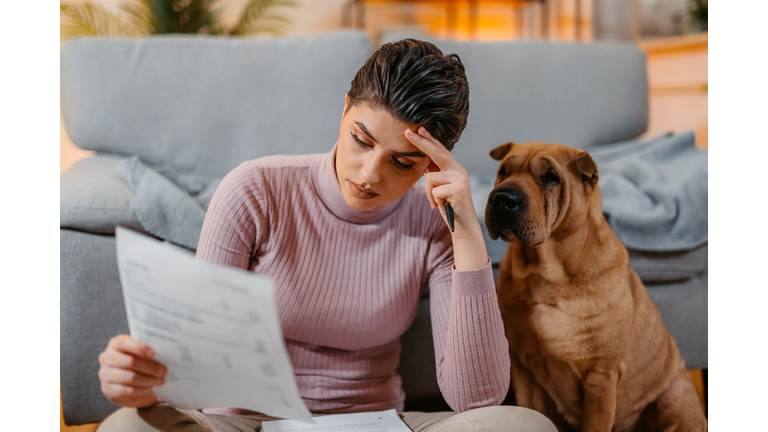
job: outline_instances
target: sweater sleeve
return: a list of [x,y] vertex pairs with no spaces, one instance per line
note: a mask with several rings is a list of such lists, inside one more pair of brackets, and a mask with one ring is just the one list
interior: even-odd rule
[[246,161],[224,177],[212,198],[204,220],[196,255],[198,259],[221,265],[245,269],[249,269],[260,244],[267,234],[269,224],[266,216],[268,205],[259,168]]
[[509,350],[499,309],[490,259],[484,268],[468,271],[454,270],[452,240],[449,232],[440,219],[441,225],[433,239],[429,254],[430,270],[428,281],[438,384],[445,399],[451,408],[457,412],[488,406],[500,405],[507,393],[510,383],[510,365]]

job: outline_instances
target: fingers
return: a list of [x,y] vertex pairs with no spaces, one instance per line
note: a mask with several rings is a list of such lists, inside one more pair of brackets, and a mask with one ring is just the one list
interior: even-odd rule
[[134,339],[128,335],[119,335],[111,339],[106,349],[99,358],[102,365],[134,371],[156,377],[163,377],[167,372],[167,368],[161,364],[153,360],[155,353],[148,345]]
[[165,378],[148,375],[139,372],[111,367],[106,367],[108,368],[99,369],[99,377],[108,383],[128,386],[140,388],[147,388],[158,387],[165,384]]
[[153,360],[155,353],[149,346],[126,335],[120,335],[111,339],[105,351],[100,354],[99,359],[100,364],[99,375],[102,391],[109,401],[120,405],[130,407],[149,406],[157,400],[151,388],[164,385],[167,368],[158,362]]
[[109,343],[108,346],[118,351],[149,359],[153,358],[155,353],[148,345],[134,339],[128,335],[119,335],[112,338]]
[[[439,212],[447,227],[451,229],[451,225],[448,221],[445,207],[447,203],[451,202],[452,193],[450,184],[432,187],[430,195],[435,204],[432,208],[437,208]],[[452,210],[454,206],[452,203]],[[455,225],[455,218],[454,223]]]
[[[425,185],[425,190],[432,209],[438,208],[446,224],[450,228],[454,239],[465,240],[470,239],[474,242],[478,238],[483,236],[477,219],[469,185],[468,172],[453,157],[447,149],[424,128],[420,127],[417,134],[408,128],[405,132],[406,138],[415,146],[425,153],[432,161],[427,170]],[[447,220],[444,207],[446,202],[450,202],[453,212],[453,220],[455,224],[455,229]]]
[[444,172],[431,172],[426,175],[425,182],[425,189],[433,208],[444,205],[446,201],[450,202],[455,206],[459,200],[455,198],[466,196],[471,196],[466,178],[459,173],[442,171]]
[[406,128],[405,134],[406,138],[415,146],[429,157],[442,171],[453,170],[460,166],[455,160],[449,151],[423,127],[419,127],[418,133]]
[[450,191],[450,189],[442,188],[440,193],[435,193],[435,189],[438,187],[449,184],[454,181],[459,180],[454,172],[431,172],[426,175],[425,184],[425,191],[430,202],[431,208],[442,207],[446,201],[453,195]]
[[133,355],[113,350],[107,349],[100,357],[99,359],[102,366],[132,371],[150,376],[159,378],[164,377],[167,372],[167,368],[161,364],[153,360],[144,359]]

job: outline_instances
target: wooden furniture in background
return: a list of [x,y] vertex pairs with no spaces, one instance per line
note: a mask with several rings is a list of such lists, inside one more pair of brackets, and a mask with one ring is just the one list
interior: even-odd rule
[[696,146],[702,148],[708,148],[708,33],[701,33],[656,39],[642,39],[637,42],[638,47],[646,53],[650,93],[650,115],[648,131],[642,137],[649,138],[667,132],[680,132],[692,129],[696,135]]
[[403,4],[430,4],[438,6],[444,6],[446,10],[446,25],[449,37],[456,37],[459,24],[457,18],[457,8],[463,6],[469,8],[468,25],[470,38],[476,39],[478,34],[478,8],[484,4],[508,5],[516,21],[516,29],[522,28],[523,17],[520,10],[537,5],[541,8],[539,32],[539,37],[546,38],[547,32],[547,0],[348,0],[342,11],[342,27],[352,27],[353,8],[355,13],[355,27],[359,29],[366,29],[366,7],[372,4],[396,3]]

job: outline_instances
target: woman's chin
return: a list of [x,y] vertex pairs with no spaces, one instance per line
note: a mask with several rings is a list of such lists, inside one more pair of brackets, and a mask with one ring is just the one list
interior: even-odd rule
[[349,196],[345,194],[344,198],[348,206],[353,209],[359,211],[367,211],[372,210],[381,206],[380,202],[381,202],[380,196],[375,197],[370,199],[363,199],[352,196]]

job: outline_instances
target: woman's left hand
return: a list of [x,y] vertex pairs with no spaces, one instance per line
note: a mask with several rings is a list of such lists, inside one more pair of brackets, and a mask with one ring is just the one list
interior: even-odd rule
[[447,222],[444,206],[446,202],[450,203],[454,213],[454,230],[453,234],[455,266],[457,270],[468,270],[480,268],[486,265],[488,259],[482,232],[476,214],[472,200],[467,172],[453,157],[449,151],[423,127],[419,127],[418,134],[407,128],[404,134],[408,140],[428,156],[431,160],[425,182],[425,190],[432,208],[438,208],[443,218]]

